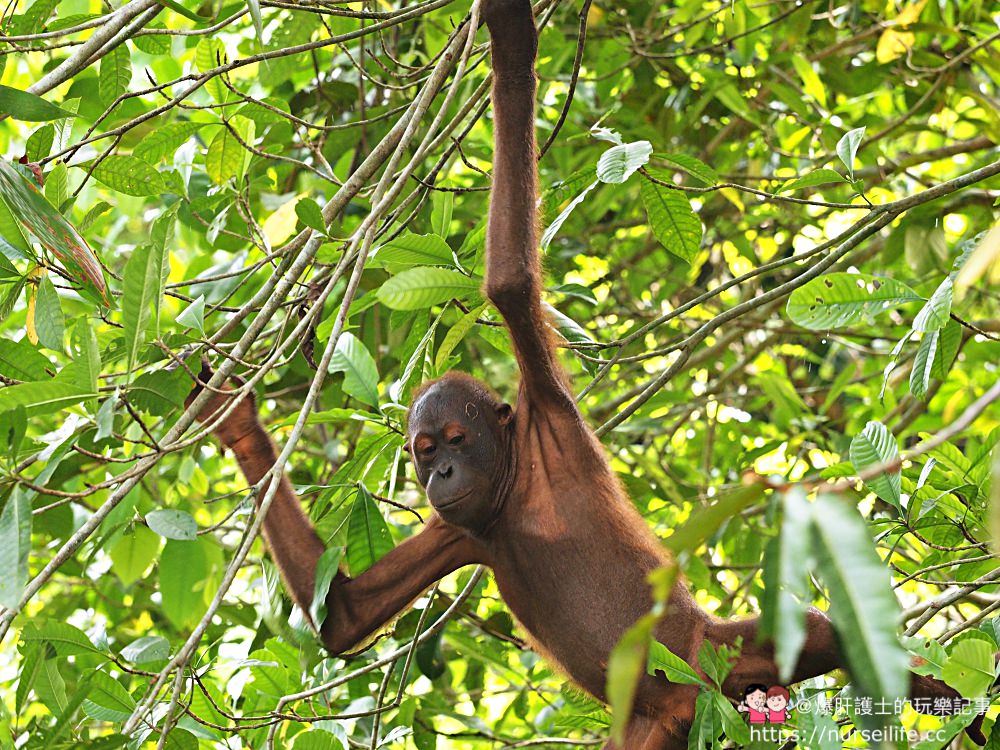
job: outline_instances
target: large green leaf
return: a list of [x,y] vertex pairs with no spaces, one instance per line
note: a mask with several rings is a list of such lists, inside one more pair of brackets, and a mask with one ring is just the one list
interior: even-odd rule
[[158,509],[146,514],[145,520],[150,529],[163,538],[184,541],[192,541],[196,539],[198,527],[194,518],[187,512],[176,509]]
[[64,319],[57,292],[51,280],[47,275],[39,280],[34,311],[34,323],[39,343],[49,349],[59,352],[63,352],[63,345],[65,329]]
[[422,235],[410,233],[404,233],[379,247],[372,257],[373,265],[379,266],[394,265],[415,266],[419,265],[430,266],[438,265],[445,266],[453,266],[452,250],[442,237],[435,234]]
[[125,660],[134,664],[140,664],[167,659],[170,652],[170,645],[166,638],[159,636],[142,636],[121,649],[121,655]]
[[51,646],[59,657],[76,656],[91,653],[101,653],[101,650],[97,648],[84,632],[67,623],[45,620],[31,619],[26,624],[21,633],[21,639],[28,644],[34,644],[38,643]]
[[0,374],[10,378],[25,381],[38,381],[48,379],[47,369],[51,367],[50,361],[25,340],[16,341],[0,337]]
[[431,267],[416,267],[402,272],[390,278],[378,289],[377,296],[381,302],[391,308],[401,310],[418,310],[442,303],[454,298],[466,298],[477,293],[481,285],[481,279],[468,277],[455,270]]
[[649,645],[646,670],[649,674],[654,675],[658,672],[663,673],[667,680],[673,683],[680,684],[705,685],[705,682],[690,665],[658,641],[654,640]]
[[860,127],[847,132],[838,142],[836,148],[836,152],[841,160],[847,168],[852,180],[854,171],[854,162],[859,147],[864,137],[866,129],[865,127]]
[[939,330],[949,322],[953,296],[953,283],[951,277],[946,277],[940,284],[918,313],[912,324],[913,330],[923,333],[927,333]]
[[810,329],[827,329],[848,326],[909,302],[922,299],[906,285],[893,279],[853,273],[831,273],[812,280],[790,294],[786,310],[791,320],[797,324]]
[[598,161],[596,169],[598,179],[603,183],[618,184],[623,183],[640,168],[648,162],[652,152],[652,146],[649,141],[644,140],[613,146],[602,154]]
[[587,196],[600,182],[596,181],[586,186],[577,196],[573,198],[544,231],[540,243],[541,249],[544,251],[548,249],[552,241],[570,215],[584,200]]
[[138,144],[133,151],[133,155],[151,164],[155,164],[165,157],[173,155],[179,147],[202,129],[219,123],[210,123],[185,121],[167,124],[163,126],[149,131]]
[[[869,421],[861,432],[853,438],[850,447],[850,459],[857,472],[861,473],[873,467],[897,461],[899,454],[898,444],[895,438],[884,425],[876,421]],[[866,486],[881,498],[899,509],[901,500],[901,469],[897,466],[889,471],[884,470],[865,480]]]
[[9,87],[4,85],[0,85],[0,114],[5,114],[16,120],[31,122],[47,121],[70,117],[75,117],[75,115],[29,92]]
[[154,245],[146,244],[136,247],[124,270],[122,314],[127,356],[127,366],[130,378],[140,354],[148,339],[150,324],[153,310],[158,308],[163,292],[163,281],[162,274],[164,250]]
[[654,628],[660,616],[650,613],[639,618],[623,635],[612,649],[608,659],[606,678],[606,694],[612,716],[611,737],[618,745],[622,743],[632,710],[638,683],[647,668],[647,658]]
[[28,557],[31,545],[31,505],[27,492],[18,485],[9,496],[0,514],[0,572],[0,606],[14,608],[18,605],[28,580]]
[[101,59],[98,80],[98,92],[101,102],[107,107],[118,97],[126,92],[131,81],[132,73],[131,58],[126,44],[123,43],[107,51]]
[[702,223],[692,209],[689,201],[683,193],[655,183],[650,180],[642,180],[640,188],[641,195],[653,233],[662,245],[674,255],[689,263],[693,260],[699,251],[702,238]]
[[896,625],[899,615],[899,605],[891,590],[889,572],[875,551],[872,540],[864,521],[853,506],[837,495],[820,495],[813,509],[812,533],[818,560],[817,572],[829,591],[831,618],[836,629],[852,679],[862,694],[891,701],[906,695],[909,680],[907,669],[909,659],[896,638]]
[[714,169],[700,160],[688,154],[679,153],[675,154],[665,154],[657,153],[656,158],[666,162],[684,171],[693,176],[705,184],[710,186],[716,184],[720,181],[718,175]]
[[773,537],[766,550],[763,568],[765,589],[759,631],[774,643],[775,660],[779,668],[779,680],[786,684],[791,677],[806,637],[805,611],[809,596],[807,572],[810,567],[811,547],[809,540],[809,530],[812,519],[811,508],[802,489],[794,487],[782,495],[783,517],[778,535]]
[[146,527],[136,524],[130,530],[126,530],[119,539],[109,551],[112,562],[112,570],[126,587],[140,579],[156,558],[160,547],[160,539],[156,534]]
[[205,540],[200,539],[196,541],[184,541],[168,540],[164,547],[159,563],[159,589],[162,596],[162,610],[169,620],[179,629],[190,628],[197,623],[205,611],[204,588],[209,571],[209,564],[205,548]]
[[52,414],[64,408],[97,396],[97,394],[68,379],[62,380],[56,379],[18,384],[3,389],[3,399],[0,403],[0,411],[7,411],[20,406],[24,407],[28,416],[41,413]]
[[667,547],[674,552],[694,551],[724,524],[762,497],[764,490],[760,485],[754,484],[720,494],[711,505],[704,508],[695,509],[688,520],[679,528],[675,529],[672,535],[666,538],[664,542]]
[[317,564],[312,603],[309,608],[309,613],[313,623],[318,627],[322,626],[327,615],[326,601],[331,585],[339,571],[340,565],[344,550],[342,547],[329,547],[322,554]]
[[82,708],[88,716],[99,721],[114,722],[124,721],[129,717],[136,705],[134,700],[119,682],[104,672],[99,670],[92,673],[91,679]]
[[94,170],[93,174],[96,179],[114,190],[124,194],[141,197],[160,194],[167,191],[167,185],[160,173],[147,162],[130,155],[112,155],[103,160]]
[[15,236],[18,232],[29,231],[42,245],[59,259],[73,278],[81,283],[101,301],[107,303],[107,289],[100,263],[86,241],[58,210],[47,201],[33,181],[17,167],[0,158],[0,198],[5,205],[3,213],[9,214],[19,228],[14,233],[5,228],[0,229],[7,240],[19,246]]
[[344,372],[343,391],[370,406],[379,407],[378,385],[379,380],[376,362],[364,344],[351,333],[343,332],[337,342],[336,348],[328,369],[331,373]]
[[979,697],[992,685],[995,678],[994,649],[990,642],[981,638],[965,638],[954,645],[942,669],[942,679],[966,697]]
[[346,559],[352,576],[358,576],[391,550],[393,545],[387,524],[369,491],[363,485],[359,485],[348,523]]
[[933,363],[935,362],[941,331],[936,329],[929,332],[925,332],[921,338],[911,371],[909,383],[912,395],[919,400],[923,400],[927,393],[933,373]]

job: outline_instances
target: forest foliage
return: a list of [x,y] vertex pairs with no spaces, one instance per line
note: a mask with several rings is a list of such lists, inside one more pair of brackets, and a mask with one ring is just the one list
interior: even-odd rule
[[[291,478],[330,550],[324,566],[359,573],[419,528],[430,514],[403,451],[406,404],[415,386],[452,368],[479,375],[513,401],[518,378],[505,328],[481,292],[492,145],[487,37],[470,0],[363,2],[264,0],[16,0],[0,17],[0,724],[0,746],[24,748],[456,748],[599,745],[614,728],[641,669],[703,686],[690,747],[746,741],[746,723],[716,690],[727,670],[727,653],[699,654],[707,680],[648,636],[662,606],[628,633],[611,666],[608,707],[577,692],[527,643],[485,570],[463,569],[423,596],[367,652],[349,660],[328,657],[285,595],[258,535],[252,488],[184,405],[203,357],[255,395]],[[538,139],[546,305],[577,397],[638,509],[670,550],[703,607],[727,618],[762,611],[786,676],[804,640],[804,606],[830,610],[856,683],[839,674],[798,686],[793,726],[811,732],[803,747],[831,749],[872,718],[848,708],[817,709],[840,694],[905,695],[908,665],[945,680],[980,709],[990,704],[1000,633],[1000,577],[991,528],[1000,479],[1000,228],[1000,39],[995,8],[979,0],[629,0],[540,0]],[[903,727],[957,734],[976,712],[940,720],[903,711]]]

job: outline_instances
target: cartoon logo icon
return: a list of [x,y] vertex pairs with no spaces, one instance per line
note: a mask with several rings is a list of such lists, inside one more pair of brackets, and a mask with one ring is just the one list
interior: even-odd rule
[[748,715],[750,725],[773,724],[777,725],[784,724],[788,719],[790,693],[786,687],[776,685],[768,687],[760,683],[752,683],[745,688],[743,700],[737,705],[737,710]]
[[758,683],[748,685],[745,689],[743,701],[737,706],[737,710],[748,714],[750,724],[764,724],[768,721],[767,703],[768,690],[766,686]]
[[789,693],[788,689],[782,686],[773,686],[767,689],[766,700],[768,719],[768,723],[775,724],[784,724],[788,717]]

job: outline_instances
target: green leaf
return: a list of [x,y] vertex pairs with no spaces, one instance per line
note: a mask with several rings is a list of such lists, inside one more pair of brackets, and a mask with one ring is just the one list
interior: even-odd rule
[[329,373],[343,372],[345,376],[343,386],[344,392],[369,405],[377,408],[379,403],[378,388],[379,377],[375,361],[363,343],[352,334],[344,331],[337,342],[336,349],[329,365]]
[[647,673],[655,676],[657,672],[662,672],[668,681],[677,684],[688,684],[705,686],[705,682],[690,665],[657,640],[653,640],[649,645],[646,669]]
[[[198,44],[195,50],[195,64],[200,72],[208,72],[228,62],[228,57],[223,43],[220,39],[210,36],[202,39]],[[219,104],[227,101],[230,94],[225,85],[219,80],[219,76],[214,76],[205,85],[206,90]]]
[[162,611],[175,626],[182,630],[192,627],[198,622],[205,610],[204,587],[210,571],[205,548],[206,540],[199,539],[198,541],[187,541],[167,540],[160,558],[158,575],[160,592],[162,596]]
[[136,408],[155,416],[164,416],[182,405],[191,388],[191,381],[182,369],[172,370],[164,369],[144,373],[135,379],[128,391],[129,400]]
[[431,267],[416,267],[397,274],[384,283],[377,292],[378,299],[389,308],[400,310],[418,310],[442,303],[454,298],[465,298],[478,293],[482,280],[468,277],[455,270]]
[[0,578],[0,606],[12,609],[18,606],[29,576],[28,559],[31,543],[31,504],[27,493],[20,485],[16,485],[7,500],[0,514],[0,571],[4,571]]
[[98,721],[117,722],[128,719],[136,705],[134,700],[121,684],[103,671],[97,670],[92,675],[87,696],[82,705],[83,710],[86,715]]
[[821,79],[810,61],[800,54],[796,54],[792,56],[792,62],[803,83],[803,89],[805,93],[813,97],[823,108],[827,108],[827,101],[826,92]]
[[63,352],[63,346],[65,326],[58,295],[52,282],[48,276],[44,276],[39,280],[35,306],[35,324],[39,343],[49,349],[59,352]]
[[725,523],[763,496],[763,488],[755,484],[719,494],[713,503],[707,507],[694,510],[689,518],[681,527],[674,530],[673,534],[664,540],[664,544],[675,554],[684,551],[695,551]]
[[431,199],[432,203],[431,224],[433,233],[445,239],[449,234],[453,212],[454,194],[451,192],[439,192],[437,191],[432,193]]
[[375,266],[401,265],[410,266],[450,266],[454,264],[451,248],[443,238],[435,234],[422,235],[410,233],[405,233],[377,248],[372,259]]
[[127,92],[132,76],[132,67],[130,55],[126,44],[122,43],[108,51],[101,59],[98,80],[98,95],[102,103],[106,106],[110,105],[121,95]]
[[942,679],[965,697],[972,698],[983,695],[994,681],[994,650],[989,641],[979,638],[965,638],[954,645],[942,669]]
[[950,276],[943,280],[915,317],[912,326],[913,330],[922,333],[927,333],[940,330],[949,322],[953,296],[953,282]]
[[184,121],[167,124],[151,130],[139,143],[133,151],[133,155],[151,164],[155,164],[165,157],[172,156],[180,146],[205,127],[212,125],[218,125],[218,123],[209,123]]
[[0,374],[13,379],[25,381],[40,381],[45,380],[49,377],[45,369],[52,367],[48,359],[38,351],[25,340],[16,341],[0,337]]
[[194,541],[197,537],[197,524],[194,518],[187,512],[174,509],[159,509],[146,514],[145,520],[150,529],[165,539],[185,541]]
[[47,124],[36,129],[28,139],[25,148],[25,155],[29,162],[39,162],[50,154],[54,141],[55,129],[52,124]]
[[208,175],[215,183],[220,185],[241,176],[244,167],[246,152],[235,136],[226,128],[216,134],[209,146],[206,157],[205,168]]
[[955,321],[950,320],[940,332],[938,344],[931,369],[931,377],[945,380],[957,354],[962,338],[962,325]]
[[31,93],[6,86],[0,84],[0,114],[5,114],[16,120],[31,122],[46,121],[77,116]]
[[817,572],[828,589],[831,603],[830,615],[839,637],[849,671],[863,695],[894,700],[906,695],[909,678],[907,671],[908,659],[897,639],[895,630],[899,615],[899,605],[890,587],[890,576],[883,562],[876,553],[866,525],[856,509],[839,496],[821,494],[814,505],[812,532],[818,559]]
[[200,295],[187,307],[177,316],[176,321],[180,325],[193,328],[203,335],[205,334],[204,323],[205,299],[204,295]]
[[142,636],[129,644],[121,650],[121,657],[132,664],[141,664],[156,661],[161,661],[169,658],[170,648],[169,641],[161,636]]
[[909,383],[912,395],[919,400],[923,400],[927,394],[931,379],[933,367],[940,337],[940,330],[934,330],[928,333],[924,333],[920,341],[911,371]]
[[326,235],[327,230],[326,223],[323,217],[321,208],[316,202],[310,198],[301,198],[295,205],[295,213],[304,226],[314,229]]
[[719,183],[720,180],[715,170],[700,160],[687,154],[656,154],[656,158],[664,161],[686,172],[706,185],[711,186]]
[[864,137],[866,128],[861,126],[846,133],[839,141],[836,147],[837,154],[848,170],[849,178],[854,181],[854,163],[858,149]]
[[392,549],[393,545],[388,526],[371,494],[364,486],[359,484],[358,491],[348,522],[346,559],[352,576],[356,576],[363,572]]
[[139,356],[148,339],[152,310],[158,306],[163,293],[163,285],[162,274],[164,251],[147,243],[135,248],[124,269],[122,312],[123,328],[125,338],[128,374],[126,378],[131,378]]
[[812,521],[811,508],[802,489],[794,487],[782,495],[783,516],[779,532],[767,546],[763,568],[765,597],[761,605],[760,632],[775,644],[775,660],[779,668],[779,680],[784,684],[790,680],[806,637],[805,607],[809,599],[807,572],[811,555],[809,528]]
[[67,210],[65,204],[71,200],[68,181],[68,169],[65,163],[59,160],[55,164],[46,177],[44,192],[47,200],[58,210]]
[[[141,35],[135,35],[130,38],[137,49],[149,55],[154,56],[167,55],[171,49],[171,36],[160,33],[153,33],[151,34],[141,33]],[[147,26],[143,31],[156,31],[159,27],[151,27]]]
[[783,185],[778,191],[779,193],[789,191],[802,189],[830,183],[839,183],[848,184],[844,177],[834,170],[830,169],[817,169],[799,178],[790,180]]
[[745,746],[751,742],[751,738],[749,726],[739,714],[726,696],[718,692],[713,692],[716,712],[719,717],[726,736],[738,746]]
[[0,231],[6,240],[24,251],[28,248],[24,235],[25,230],[29,231],[43,246],[57,257],[73,278],[83,284],[85,290],[92,291],[104,304],[108,302],[106,285],[101,267],[94,253],[80,234],[45,198],[34,183],[18,167],[0,158],[0,196],[3,207],[0,211]]
[[652,152],[652,146],[649,141],[643,140],[614,146],[603,153],[598,161],[596,169],[598,180],[605,183],[616,184],[624,183],[631,175],[648,162]]
[[93,174],[96,179],[115,191],[128,195],[140,197],[159,194],[167,191],[167,186],[161,174],[147,162],[130,155],[112,155],[103,160],[94,170]]
[[[877,421],[869,421],[861,433],[853,438],[850,447],[850,459],[857,472],[861,473],[872,467],[893,462],[899,459],[898,445],[895,438],[883,424]],[[865,485],[882,499],[899,509],[901,500],[901,472],[898,466],[888,471],[883,470],[877,475],[865,480]]]
[[695,258],[699,250],[702,238],[702,223],[692,209],[689,201],[683,193],[665,187],[648,180],[643,180],[640,187],[641,195],[653,233],[662,245],[672,254],[689,263]]
[[567,205],[545,230],[543,233],[540,244],[541,250],[546,251],[563,224],[569,217],[576,207],[580,205],[586,197],[600,182],[595,181],[583,189],[581,193],[574,198]]
[[441,373],[453,351],[475,325],[480,316],[484,314],[489,305],[485,303],[480,306],[472,309],[461,317],[448,331],[437,350],[435,357],[435,370]]
[[606,682],[606,693],[612,716],[611,737],[617,744],[622,745],[628,721],[631,716],[637,685],[644,673],[650,648],[653,629],[660,618],[651,613],[643,616],[630,627],[612,649],[608,659]]
[[95,397],[99,394],[90,391],[73,382],[51,379],[46,381],[24,383],[8,387],[3,389],[3,400],[0,406],[0,411],[7,411],[20,406],[24,407],[28,416],[43,413],[53,414],[64,408]]
[[342,547],[329,547],[324,552],[317,563],[313,597],[309,612],[312,621],[317,628],[321,627],[325,621],[327,613],[326,601],[331,585],[339,571],[341,559],[344,551]]
[[112,562],[112,570],[126,587],[130,586],[142,577],[156,558],[160,548],[160,540],[158,536],[147,528],[136,523],[130,530],[125,531],[109,552]]
[[81,630],[69,624],[50,620],[31,619],[25,626],[21,633],[21,640],[28,644],[44,644],[52,647],[58,656],[63,657],[94,653],[98,654],[102,653]]
[[792,292],[788,301],[786,311],[790,319],[798,325],[811,329],[827,329],[847,326],[920,298],[915,292],[906,285],[893,279],[853,273],[832,273],[814,279]]
[[940,679],[942,670],[948,656],[943,646],[934,639],[920,636],[909,636],[901,638],[901,642],[911,655],[910,671],[922,675],[930,675]]
[[98,218],[112,209],[111,205],[104,201],[100,201],[89,209],[83,220],[79,224],[79,231],[83,232],[93,225]]

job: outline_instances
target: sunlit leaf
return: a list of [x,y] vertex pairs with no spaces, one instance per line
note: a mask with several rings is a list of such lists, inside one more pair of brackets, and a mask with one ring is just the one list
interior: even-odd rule
[[[851,462],[859,473],[864,473],[875,467],[890,465],[898,460],[899,456],[898,446],[895,438],[884,425],[876,421],[869,421],[862,432],[855,436],[851,442],[850,453]],[[900,508],[900,468],[897,466],[880,471],[874,476],[865,479],[866,486],[884,500],[896,507]]]
[[813,279],[791,293],[785,310],[793,322],[809,329],[827,329],[848,326],[920,298],[915,292],[906,285],[894,279],[853,273],[832,273]]

